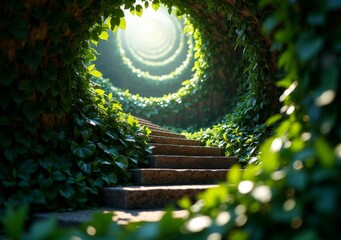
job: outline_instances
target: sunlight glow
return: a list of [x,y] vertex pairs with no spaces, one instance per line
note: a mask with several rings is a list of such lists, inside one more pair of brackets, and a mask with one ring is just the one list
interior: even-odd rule
[[341,143],[337,145],[335,149],[335,154],[336,152],[337,157],[341,158]]
[[117,45],[124,64],[135,74],[141,78],[160,81],[169,80],[181,75],[186,69],[192,69],[191,63],[194,55],[194,45],[193,36],[189,33],[184,33],[183,30],[186,17],[179,18],[173,14],[170,15],[165,7],[161,7],[156,11],[150,8],[144,9],[142,16],[131,15],[127,10],[125,14],[126,24],[126,29],[117,31]]
[[208,227],[212,224],[212,221],[210,217],[206,216],[200,216],[192,219],[186,224],[188,230],[190,230],[192,232],[199,232]]
[[215,221],[218,226],[222,226],[226,224],[230,221],[231,217],[231,214],[228,212],[220,212],[217,217],[216,220],[217,221]]
[[282,139],[278,138],[274,139],[274,140],[271,145],[271,148],[270,148],[272,152],[276,152],[280,150],[282,148],[283,144],[283,143]]
[[92,226],[88,226],[86,230],[87,234],[91,236],[94,236],[96,233],[96,229]]
[[210,234],[207,238],[207,240],[221,240],[222,239],[222,235],[219,233],[214,233]]
[[335,98],[336,96],[336,94],[334,90],[328,90],[324,92],[315,100],[315,104],[320,107],[330,104]]
[[243,181],[239,183],[238,187],[238,191],[243,194],[247,194],[247,193],[251,192],[252,188],[253,190],[254,183],[252,181],[246,180],[248,181]]
[[263,203],[266,203],[270,201],[272,196],[272,194],[270,188],[267,186],[258,186],[260,187],[256,187],[252,192],[252,196],[256,199]]
[[296,205],[296,204],[295,200],[291,199],[287,200],[283,205],[283,209],[288,212],[292,210],[293,210]]

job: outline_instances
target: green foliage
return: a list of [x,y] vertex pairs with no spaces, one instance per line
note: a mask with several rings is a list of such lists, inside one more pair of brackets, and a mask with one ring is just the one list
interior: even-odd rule
[[[262,107],[257,104],[267,100],[263,110],[270,108],[276,92],[270,85],[277,75],[283,77],[277,86],[286,89],[280,98],[283,104],[280,113],[283,119],[274,130],[274,136],[267,139],[261,147],[260,165],[248,165],[242,172],[240,166],[234,166],[228,174],[227,182],[202,194],[192,207],[190,200],[182,200],[181,205],[189,209],[190,217],[182,220],[171,219],[169,212],[160,222],[146,224],[141,227],[132,226],[122,230],[109,223],[109,216],[96,217],[94,224],[98,229],[100,237],[124,239],[304,239],[334,239],[339,235],[341,186],[340,172],[341,162],[340,85],[341,26],[339,1],[297,1],[263,0],[260,8],[254,1],[223,1],[205,0],[205,8],[197,9],[196,1],[168,3],[191,15],[210,12],[222,14],[223,20],[233,24],[232,29],[236,30],[238,44],[245,47],[245,54],[249,59],[249,67],[244,71],[249,77],[251,95],[244,95],[238,113],[230,119],[237,119],[242,123],[243,113],[252,114],[241,127],[230,126],[226,131],[238,136],[242,128],[257,126],[256,113],[260,113]],[[63,151],[83,162],[80,166],[86,173],[89,168],[86,161],[93,142],[102,150],[99,154],[115,155],[116,151],[103,140],[103,146],[94,138],[89,138],[89,129],[113,139],[120,138],[115,131],[105,128],[108,118],[102,118],[113,109],[102,103],[103,94],[94,95],[88,82],[78,80],[74,67],[84,74],[87,70],[80,60],[72,47],[58,49],[67,63],[73,63],[72,68],[67,67],[56,74],[47,74],[52,69],[42,68],[46,78],[51,80],[46,90],[39,82],[23,82],[31,78],[22,71],[10,70],[1,82],[2,98],[1,107],[7,113],[1,119],[0,147],[7,165],[1,164],[1,193],[18,191],[18,195],[28,202],[32,201],[45,203],[46,199],[55,199],[59,191],[73,203],[74,187],[80,185],[71,185],[75,179],[81,181],[83,175],[65,174],[61,171],[72,169]],[[77,123],[69,126],[72,130],[79,129],[76,133],[57,128],[53,123],[49,125],[49,131],[39,127],[41,135],[37,135],[37,128],[43,124],[35,119],[49,120],[46,108],[62,118],[65,112],[72,110],[79,118],[70,118]],[[18,47],[23,57],[13,65],[8,62],[13,59],[13,51],[2,51],[0,58],[5,61],[5,67],[11,69],[29,69],[39,61],[23,48]],[[2,31],[2,35],[20,40],[28,36],[28,27],[24,22],[9,31]],[[115,13],[113,5],[102,3],[89,9],[100,9],[103,16],[109,16],[109,9],[113,10],[114,22],[120,22],[118,4]],[[10,225],[12,216],[2,221],[10,236],[20,237],[21,225],[16,229]],[[8,2],[1,3],[6,11],[15,8],[14,16],[24,12],[24,6]],[[123,157],[118,157],[116,166],[125,168],[127,160]],[[53,223],[47,222],[37,227],[53,231]],[[54,34],[67,32],[67,26],[55,24],[59,27]],[[29,97],[33,92],[44,99],[37,103]],[[259,125],[265,121],[270,112],[259,115]],[[261,21],[265,21],[264,30],[268,35],[264,35],[257,24]],[[62,187],[57,188],[55,182],[66,177],[68,181],[62,181]],[[62,85],[57,81],[59,74],[66,74]],[[55,98],[44,98],[44,91],[54,94]],[[33,183],[41,185],[32,191],[27,185]],[[26,109],[23,116],[14,106]],[[87,15],[93,24],[94,18],[94,12]],[[134,1],[124,7],[135,9]],[[42,88],[26,88],[36,83]],[[32,115],[28,111],[29,106],[35,106]],[[279,119],[278,115],[267,122],[272,123]],[[126,137],[124,143],[129,144],[133,138]],[[64,38],[52,38],[60,44]],[[1,200],[14,195],[1,195]],[[90,58],[82,55],[88,64]],[[32,58],[38,61],[27,64]],[[20,89],[20,95],[12,89]],[[61,95],[60,101],[52,101]],[[70,28],[75,29],[80,25],[76,24]],[[278,64],[274,63],[279,53]],[[31,178],[31,173],[35,173],[36,178]],[[50,172],[54,181],[49,181]],[[71,149],[73,140],[77,144]],[[159,1],[153,1],[155,8]],[[76,156],[72,150],[78,149]],[[35,112],[45,115],[36,116]],[[82,90],[73,92],[69,89]],[[23,192],[25,188],[31,191]],[[114,128],[118,125],[109,125]]]
[[[102,200],[97,195],[103,187],[129,182],[129,175],[125,169],[144,164],[145,156],[150,153],[145,130],[130,116],[122,112],[121,104],[110,94],[106,95],[103,90],[96,89],[91,77],[100,77],[100,73],[89,62],[95,58],[94,50],[90,48],[89,41],[95,42],[106,37],[103,33],[102,16],[113,15],[110,28],[124,27],[123,13],[120,8],[123,2],[111,3],[54,2],[47,7],[43,4],[36,4],[32,2],[12,4],[13,0],[1,4],[1,20],[2,24],[0,60],[3,74],[0,81],[1,101],[0,142],[0,189],[2,193],[0,199],[0,208],[10,205],[32,204],[32,211],[43,211],[57,209],[68,209],[94,207]],[[86,19],[78,16],[89,15]],[[72,9],[83,9],[76,12]]]
[[258,162],[259,147],[269,133],[267,132],[264,124],[260,125],[256,125],[251,128],[249,127],[243,127],[239,126],[235,123],[231,122],[227,123],[222,124],[218,124],[206,129],[207,130],[201,130],[192,134],[184,132],[187,138],[202,141],[205,145],[210,146],[219,147],[225,149],[225,156],[235,156],[239,158],[239,163],[243,165],[248,164],[257,164]]

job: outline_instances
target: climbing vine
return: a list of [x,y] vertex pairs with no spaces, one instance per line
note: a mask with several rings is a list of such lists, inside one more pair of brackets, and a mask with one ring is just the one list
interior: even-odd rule
[[32,204],[32,211],[51,209],[70,209],[94,206],[102,200],[97,195],[103,187],[129,182],[129,175],[126,170],[130,167],[142,165],[145,157],[150,151],[147,141],[146,130],[140,127],[134,118],[122,112],[121,104],[110,94],[105,94],[103,90],[94,88],[94,84],[90,80],[93,75],[98,76],[98,71],[87,64],[96,57],[91,50],[89,40],[98,41],[103,28],[102,17],[112,15],[111,27],[121,26],[122,16],[121,6],[125,3],[73,2],[66,1],[52,2],[44,1],[40,3],[33,1],[19,3],[15,1],[7,1],[0,4],[1,19],[2,25],[0,43],[1,77],[0,156],[0,189],[2,193],[0,199],[0,207],[25,203]]

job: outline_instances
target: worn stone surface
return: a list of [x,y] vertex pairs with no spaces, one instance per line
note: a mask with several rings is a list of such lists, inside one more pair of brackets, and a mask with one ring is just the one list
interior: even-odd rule
[[201,146],[202,145],[200,141],[192,140],[181,138],[168,137],[158,136],[152,136],[154,135],[150,136],[150,142],[152,143],[167,144],[180,145],[184,145]]
[[173,156],[167,155],[153,155],[148,158],[150,168],[160,168],[183,169],[226,169],[230,168],[233,164],[237,163],[237,157],[213,156],[193,156],[171,155]]
[[183,138],[185,139],[186,137],[183,135],[175,133],[169,132],[171,131],[163,130],[152,130],[151,136],[164,136],[168,137]]
[[177,201],[186,196],[187,196],[194,200],[196,195],[201,192],[213,187],[215,187],[218,185],[183,185],[181,186],[141,186],[121,187],[117,187],[105,188],[103,192],[104,194],[104,206],[112,208],[133,209],[145,209],[162,208],[168,205],[176,206]]
[[222,150],[223,149],[214,147],[194,146],[166,144],[159,144],[153,143],[150,145],[154,146],[153,153],[153,155],[176,155],[197,156],[222,156]]
[[[164,209],[156,209],[150,210],[146,209],[130,210],[122,209],[100,208],[102,209],[90,210],[82,210],[70,212],[60,212],[42,213],[38,213],[33,215],[33,221],[39,220],[43,220],[51,218],[57,219],[60,226],[67,227],[76,226],[85,222],[90,221],[94,213],[112,214],[112,220],[120,225],[125,225],[131,222],[157,222],[162,218],[165,213]],[[188,211],[184,210],[173,210],[172,214],[174,218],[184,218],[188,216]]]
[[133,181],[134,185],[182,185],[205,184],[215,184],[222,181],[226,180],[228,169],[214,169],[216,170],[208,169],[163,169],[153,168],[151,169],[133,169],[129,171],[133,174]]

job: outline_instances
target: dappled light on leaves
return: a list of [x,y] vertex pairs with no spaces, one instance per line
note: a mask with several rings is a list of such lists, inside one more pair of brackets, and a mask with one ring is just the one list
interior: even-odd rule
[[259,186],[255,187],[255,188],[251,193],[254,198],[263,203],[266,203],[270,201],[272,196],[272,194],[271,190],[268,186],[262,185],[264,186]]
[[211,225],[212,221],[210,217],[206,216],[199,216],[194,218],[193,218],[187,222],[186,226],[189,231],[194,232],[199,232],[206,228],[207,227]]
[[255,182],[249,181],[241,181],[238,186],[238,189],[240,193],[245,194],[249,193],[253,189],[254,183]]

